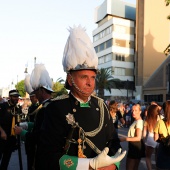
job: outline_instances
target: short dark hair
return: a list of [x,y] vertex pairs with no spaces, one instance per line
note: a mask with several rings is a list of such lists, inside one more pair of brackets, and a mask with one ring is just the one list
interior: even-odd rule
[[116,100],[112,100],[109,102],[109,106],[114,104],[118,102],[114,101]]

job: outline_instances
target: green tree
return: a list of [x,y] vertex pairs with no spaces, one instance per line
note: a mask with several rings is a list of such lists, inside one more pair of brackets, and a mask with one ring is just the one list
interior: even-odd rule
[[109,68],[101,68],[99,71],[99,72],[96,77],[96,87],[97,95],[102,98],[104,99],[104,90],[108,90],[111,94],[111,89],[113,88],[120,89],[121,81],[118,79],[116,79],[112,76],[111,71]]
[[60,83],[65,81],[64,80],[60,78],[58,79],[57,80],[54,84],[53,82],[53,88],[52,88],[55,93],[54,92],[53,97],[56,97],[63,94],[68,94],[68,93],[65,87],[64,88],[64,84]]
[[25,97],[26,93],[24,84],[24,80],[22,80],[16,84],[15,87],[19,92],[19,94],[22,96],[20,97]]

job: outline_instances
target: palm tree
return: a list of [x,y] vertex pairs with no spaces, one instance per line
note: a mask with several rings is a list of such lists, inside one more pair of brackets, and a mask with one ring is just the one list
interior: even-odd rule
[[62,83],[65,82],[61,77],[57,79],[56,82]]
[[57,79],[56,82],[53,82],[53,88],[52,88],[55,93],[52,94],[53,98],[54,98],[63,94],[68,94],[68,93],[65,87],[64,86],[64,82],[65,82],[61,77]]
[[[170,2],[170,0],[165,0],[166,6],[169,6]],[[167,18],[168,19],[170,20],[170,15],[168,15]]]
[[96,88],[97,94],[100,98],[104,98],[104,89],[108,90],[111,94],[111,89],[113,88],[120,89],[121,81],[119,79],[115,79],[111,74],[111,70],[108,68],[101,68],[99,71],[99,72],[96,77]]

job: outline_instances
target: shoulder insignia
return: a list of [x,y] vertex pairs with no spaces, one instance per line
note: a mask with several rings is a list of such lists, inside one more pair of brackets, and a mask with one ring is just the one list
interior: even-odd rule
[[56,96],[58,97],[51,99],[51,101],[61,100],[64,99],[69,98],[69,97],[68,93],[67,95],[63,94],[65,95]]
[[32,115],[36,114],[42,107],[42,103],[40,106],[39,104],[39,107],[31,113],[30,112],[29,116]]
[[99,101],[97,102],[101,104],[98,105],[102,104],[106,109],[108,114],[109,120],[110,118],[110,113],[106,104],[102,98],[98,97],[95,95],[90,95],[93,97],[97,99]]

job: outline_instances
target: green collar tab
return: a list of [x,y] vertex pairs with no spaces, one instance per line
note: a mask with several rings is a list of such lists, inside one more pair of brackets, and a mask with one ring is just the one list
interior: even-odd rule
[[80,107],[90,107],[89,102],[85,103],[80,103]]

